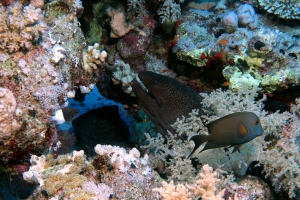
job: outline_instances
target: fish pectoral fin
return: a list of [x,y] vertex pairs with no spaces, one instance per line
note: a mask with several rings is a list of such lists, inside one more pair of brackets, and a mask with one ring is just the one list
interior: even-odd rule
[[238,137],[242,139],[243,138],[244,138],[248,135],[248,131],[245,125],[240,121],[239,120],[238,125],[237,129],[238,127],[237,133]]
[[189,140],[193,140],[195,144],[195,146],[191,153],[188,157],[189,159],[193,153],[204,143],[208,141],[209,136],[207,135],[196,135],[190,138],[192,139]]
[[233,153],[239,149],[243,144],[239,144],[241,145],[235,145],[233,150],[232,153]]

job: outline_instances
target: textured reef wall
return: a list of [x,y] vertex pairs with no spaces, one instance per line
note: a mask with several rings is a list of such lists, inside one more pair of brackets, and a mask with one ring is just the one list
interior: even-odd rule
[[[47,144],[51,140],[52,134],[51,129],[49,129],[47,118],[53,112],[59,109],[61,105],[67,106],[67,98],[75,97],[75,90],[80,91],[80,88],[88,88],[90,84],[94,83],[94,79],[89,75],[83,67],[82,54],[86,47],[85,39],[79,26],[75,11],[79,9],[77,6],[58,5],[54,4],[48,5],[48,14],[30,4],[25,6],[18,2],[8,6],[1,6],[0,43],[1,108],[2,115],[1,124],[1,147],[0,159],[2,163],[20,163],[29,158],[30,154],[38,154],[47,149]],[[66,12],[67,7],[71,10]]]
[[253,3],[256,7],[258,7],[262,8],[269,13],[274,14],[281,18],[286,19],[300,19],[300,6],[299,1],[295,0],[289,1],[278,1],[258,0],[254,0]]
[[[300,77],[300,4],[299,0],[281,0],[201,1],[189,2],[182,0],[105,0],[101,1],[57,0],[52,1],[36,0],[26,1],[0,0],[0,177],[5,177],[0,182],[0,199],[18,198],[26,196],[30,199],[200,199],[275,199],[298,199],[300,195],[300,129],[300,103],[298,90]],[[150,71],[176,79],[199,93],[203,99],[201,106],[208,112],[200,116],[198,110],[191,110],[189,115],[179,116],[172,126],[178,135],[186,136],[179,139],[174,133],[163,137],[156,131],[156,124],[141,109],[131,85],[141,71]],[[85,152],[75,145],[77,138],[69,122],[58,126],[48,120],[53,113],[65,107],[76,107],[82,114],[106,105],[118,105],[119,114],[128,125],[135,148],[126,148],[110,145],[112,139],[104,144],[99,144]],[[237,151],[231,154],[231,148],[217,148],[194,154],[191,159],[187,158],[195,144],[189,138],[199,134],[209,134],[206,124],[226,115],[241,111],[251,111],[260,117],[264,134],[245,144]],[[263,105],[272,98],[285,108],[273,107],[271,112]],[[20,183],[21,190],[15,182],[19,179],[24,179]],[[163,93],[170,88],[160,88]],[[27,191],[22,195],[17,195],[21,191]],[[222,83],[224,90],[218,89]],[[94,157],[88,155],[92,150]]]
[[235,91],[240,82],[246,83],[250,88],[254,85],[259,85],[264,89],[266,93],[271,93],[278,89],[285,89],[292,85],[299,85],[300,72],[298,67],[300,63],[299,53],[300,49],[297,29],[287,32],[282,32],[279,27],[269,26],[262,21],[255,12],[254,8],[248,4],[243,4],[238,7],[234,7],[222,13],[216,13],[203,10],[192,9],[179,20],[176,29],[176,44],[172,51],[175,53],[180,60],[186,61],[198,67],[211,67],[215,65],[226,65],[222,71],[223,75],[230,83],[229,88]]

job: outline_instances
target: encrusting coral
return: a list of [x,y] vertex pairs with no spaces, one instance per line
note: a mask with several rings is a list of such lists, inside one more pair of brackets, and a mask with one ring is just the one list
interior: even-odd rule
[[40,8],[36,8],[30,4],[27,6],[23,7],[21,3],[17,2],[12,6],[5,7],[3,6],[0,7],[0,19],[1,17],[0,26],[0,50],[6,51],[10,53],[19,51],[20,50],[30,50],[36,42],[37,43],[42,31],[43,31],[44,27],[43,23],[41,21],[42,16],[42,12]]
[[[226,13],[217,13],[206,11],[192,9],[184,14],[175,26],[176,30],[172,51],[177,55],[178,59],[188,62],[194,66],[210,68],[218,68],[222,69],[223,76],[230,82],[229,88],[234,90],[239,81],[243,81],[250,86],[254,84],[259,84],[266,93],[271,93],[276,90],[281,89],[287,89],[291,85],[300,85],[299,79],[300,75],[298,66],[300,62],[299,52],[300,50],[299,39],[291,35],[298,35],[297,31],[293,29],[288,33],[280,27],[270,25],[272,22],[262,23],[265,20],[258,14],[250,4],[241,4],[240,6],[227,11]],[[217,19],[221,19],[221,23],[216,24]],[[237,9],[237,14],[232,10]]]
[[111,18],[110,27],[111,25],[111,30],[110,37],[113,38],[119,38],[125,36],[128,32],[132,30],[136,30],[139,34],[144,36],[145,34],[144,32],[137,27],[132,24],[131,23],[126,21],[125,11],[122,11],[124,10],[120,8],[118,9],[114,9],[110,7],[110,8],[107,9],[107,15]]
[[56,159],[50,154],[46,156],[43,155],[39,157],[34,155],[31,158],[31,165],[28,171],[23,173],[23,177],[26,181],[38,183],[39,186],[30,198],[35,200],[38,195],[45,197],[45,192],[48,198],[81,199],[89,200],[96,199],[107,200],[111,198],[122,199],[137,199],[141,198],[150,199],[154,198],[158,200],[158,194],[151,189],[160,186],[160,179],[156,172],[151,169],[148,164],[148,155],[146,154],[140,158],[140,152],[134,148],[128,151],[120,147],[108,145],[98,145],[94,148],[97,154],[92,160],[87,160],[83,150],[79,151],[73,151],[73,154],[59,155]]
[[12,134],[14,130],[18,127],[18,123],[14,118],[15,111],[16,109],[16,100],[12,92],[9,90],[5,88],[0,87],[0,141],[8,139]]
[[[4,116],[9,116],[5,120],[14,120],[18,122],[19,126],[17,130],[7,130],[5,126],[0,132],[5,132],[5,139],[0,146],[0,165],[3,164],[9,168],[16,164],[28,163],[31,155],[39,155],[49,148],[49,141],[53,135],[51,130],[48,127],[47,116],[63,107],[68,106],[67,98],[75,96],[75,90],[81,87],[88,87],[96,81],[83,68],[82,53],[86,47],[86,42],[73,8],[65,9],[60,9],[62,3],[47,5],[47,10],[45,7],[37,8],[30,4],[25,5],[18,1],[5,6],[0,6],[0,72],[1,82],[0,86],[11,91],[16,101],[16,110],[7,112]],[[10,124],[3,121],[2,125]],[[11,125],[6,127],[15,128]],[[64,3],[63,7],[68,7]],[[71,1],[74,3],[79,1]]]

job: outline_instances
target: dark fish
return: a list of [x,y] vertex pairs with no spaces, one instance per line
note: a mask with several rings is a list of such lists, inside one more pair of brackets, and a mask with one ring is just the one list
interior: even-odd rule
[[55,124],[61,124],[65,122],[71,121],[72,120],[79,114],[79,110],[70,107],[66,107],[56,111],[54,114],[54,116],[50,116],[48,117],[48,121],[54,121]]
[[206,125],[208,129],[209,135],[196,135],[190,138],[195,142],[195,146],[192,152],[189,156],[190,157],[203,143],[207,142],[205,146],[201,151],[201,152],[208,149],[223,147],[234,147],[232,153],[239,149],[243,144],[250,141],[256,137],[262,135],[263,131],[260,121],[259,117],[255,114],[251,112],[239,112],[230,114],[214,121]]
[[200,116],[205,113],[202,110],[201,102],[203,98],[196,92],[182,83],[172,78],[154,73],[149,71],[143,71],[138,73],[139,78],[147,89],[148,91],[147,93],[136,79],[132,81],[131,85],[139,103],[141,107],[149,117],[155,125],[158,132],[165,136],[167,135],[167,130],[168,130],[175,135],[176,131],[171,125],[175,123],[176,119],[184,116],[188,117],[188,114],[194,109],[199,109]]
[[122,119],[119,114],[119,107],[116,105],[112,106],[106,106],[95,109],[83,114],[74,120],[73,119],[72,125],[74,129],[78,143],[77,143],[85,152],[89,156],[94,156],[94,147],[98,144],[107,144],[120,146],[125,147],[132,147],[132,143],[130,141],[130,132],[128,127],[126,123]]

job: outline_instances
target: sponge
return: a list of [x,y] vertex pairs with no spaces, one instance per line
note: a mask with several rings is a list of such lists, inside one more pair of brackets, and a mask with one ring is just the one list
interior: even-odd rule
[[236,27],[238,26],[238,15],[233,11],[232,11],[228,13],[224,15],[224,16],[221,21],[223,25],[227,26],[231,26]]
[[239,24],[243,26],[247,25],[248,24],[253,23],[255,19],[254,20],[255,11],[253,7],[249,4],[245,4],[241,5],[238,9],[237,15],[238,15]]

